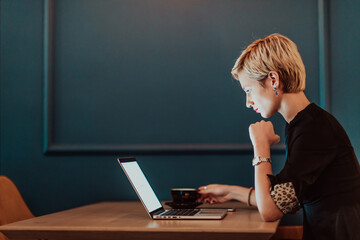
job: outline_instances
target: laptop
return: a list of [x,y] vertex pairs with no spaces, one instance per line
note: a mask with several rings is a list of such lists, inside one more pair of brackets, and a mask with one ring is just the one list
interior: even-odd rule
[[182,219],[211,220],[216,220],[223,219],[227,213],[227,211],[223,209],[197,209],[199,208],[191,209],[173,209],[165,210],[146,178],[141,169],[138,163],[134,157],[130,157],[126,158],[118,158],[118,161],[125,173],[131,184],[141,201],[149,215],[152,219],[157,220],[171,220]]

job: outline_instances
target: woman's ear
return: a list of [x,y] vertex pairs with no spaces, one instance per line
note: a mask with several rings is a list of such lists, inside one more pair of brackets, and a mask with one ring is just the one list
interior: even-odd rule
[[278,73],[275,71],[270,71],[268,75],[268,76],[271,81],[271,85],[272,87],[279,88],[280,82]]

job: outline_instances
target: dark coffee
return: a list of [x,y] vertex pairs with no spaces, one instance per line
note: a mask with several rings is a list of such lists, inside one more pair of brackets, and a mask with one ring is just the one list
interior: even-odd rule
[[195,203],[200,196],[200,195],[197,191],[197,189],[191,188],[173,188],[175,189],[171,189],[171,191],[172,201],[175,203]]

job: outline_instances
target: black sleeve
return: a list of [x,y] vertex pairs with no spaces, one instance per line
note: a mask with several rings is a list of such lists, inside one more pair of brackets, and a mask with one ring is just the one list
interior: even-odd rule
[[336,142],[332,131],[324,126],[310,126],[293,136],[291,142],[288,142],[288,154],[286,163],[282,171],[277,176],[268,175],[271,185],[270,194],[275,203],[284,214],[288,213],[292,213],[298,210],[302,195],[306,189],[316,181],[323,171],[336,157]]

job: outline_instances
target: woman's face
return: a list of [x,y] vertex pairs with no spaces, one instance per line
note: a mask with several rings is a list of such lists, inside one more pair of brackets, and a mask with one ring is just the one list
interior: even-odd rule
[[263,118],[268,118],[275,114],[278,110],[280,105],[280,97],[276,96],[276,92],[273,87],[278,87],[278,80],[270,75],[265,81],[265,86],[261,86],[259,82],[255,80],[250,79],[247,74],[242,70],[238,76],[241,85],[246,94],[246,105],[248,108],[252,108],[258,113],[260,113]]

